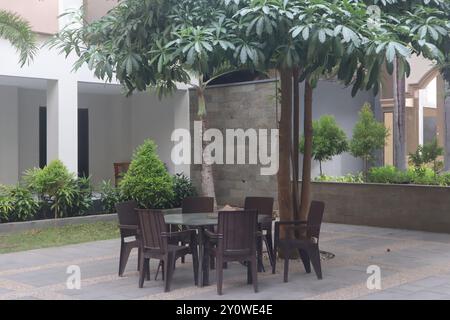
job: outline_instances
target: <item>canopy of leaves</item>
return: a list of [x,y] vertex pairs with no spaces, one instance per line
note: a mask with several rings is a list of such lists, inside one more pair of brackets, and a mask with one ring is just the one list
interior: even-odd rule
[[371,160],[374,152],[375,151],[384,147],[386,139],[389,134],[388,130],[384,126],[384,125],[376,120],[372,111],[369,103],[364,104],[364,105],[359,113],[359,118],[353,130],[353,135],[350,144],[350,150],[353,156],[362,158],[367,160]]
[[[149,86],[158,88],[161,93],[168,93],[176,87],[176,82],[192,82],[192,74],[202,82],[204,76],[209,79],[225,70],[240,68],[260,69],[300,67],[303,71],[300,80],[307,79],[314,86],[320,76],[333,75],[346,84],[353,86],[353,96],[360,90],[378,89],[380,72],[385,65],[388,72],[392,73],[394,60],[398,61],[400,73],[409,74],[408,58],[412,53],[421,54],[431,59],[440,60],[444,58],[442,43],[449,33],[448,1],[362,1],[308,0],[302,1],[274,0],[122,0],[119,5],[103,18],[91,24],[86,24],[81,28],[65,28],[52,43],[68,54],[73,51],[80,57],[76,68],[86,62],[99,78],[110,80],[115,76],[131,93],[135,89],[144,90]],[[380,17],[374,22],[369,6],[375,3],[381,5]]]
[[37,49],[36,44],[36,38],[35,34],[32,30],[28,22],[24,20],[18,15],[14,13],[2,10],[0,10],[0,38],[3,38],[9,41],[17,50],[19,54],[19,61],[22,66],[34,57]]
[[[326,161],[331,160],[333,156],[338,155],[348,150],[348,144],[346,134],[338,125],[334,117],[330,115],[323,115],[320,119],[313,122],[313,141],[312,154],[315,160],[320,161]],[[304,146],[304,135],[300,142],[300,150],[303,154]]]

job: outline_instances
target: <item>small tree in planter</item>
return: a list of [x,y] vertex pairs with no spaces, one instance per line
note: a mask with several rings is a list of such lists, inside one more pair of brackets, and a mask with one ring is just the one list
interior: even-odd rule
[[36,168],[31,169],[25,172],[24,180],[28,188],[39,195],[44,204],[50,205],[50,209],[53,211],[55,219],[64,216],[70,209],[72,207],[77,196],[77,183],[74,174],[70,173],[63,163],[59,160],[55,160],[42,169]]
[[369,103],[365,103],[359,113],[359,118],[353,130],[353,136],[350,145],[350,151],[353,156],[362,158],[364,162],[364,166],[363,170],[365,179],[367,179],[367,175],[369,166],[374,160],[374,152],[384,147],[389,133],[388,129],[386,129],[384,125],[376,120],[372,111]]
[[138,147],[134,153],[130,166],[119,185],[121,192],[125,198],[135,200],[141,208],[152,209],[161,209],[170,208],[174,197],[173,186],[173,182],[172,178],[165,167],[163,162],[159,158],[156,152],[157,146],[152,140],[146,140],[142,145]]
[[[312,155],[315,161],[319,161],[320,173],[321,177],[323,175],[322,166],[322,162],[331,160],[335,156],[340,154],[348,150],[348,144],[346,134],[337,124],[335,118],[331,115],[323,115],[320,119],[313,122],[313,136]],[[300,142],[300,152],[304,154],[304,143],[305,139],[303,135]]]

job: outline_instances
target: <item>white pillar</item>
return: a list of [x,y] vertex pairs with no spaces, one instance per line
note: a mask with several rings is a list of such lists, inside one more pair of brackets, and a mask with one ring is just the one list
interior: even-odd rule
[[78,110],[77,82],[74,78],[70,77],[58,80],[48,80],[47,85],[47,162],[57,159],[61,160],[71,172],[76,173],[78,170]]

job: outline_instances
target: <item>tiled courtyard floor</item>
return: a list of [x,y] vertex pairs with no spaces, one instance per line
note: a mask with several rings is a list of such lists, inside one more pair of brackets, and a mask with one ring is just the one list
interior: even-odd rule
[[[156,261],[151,265],[152,281],[146,282],[143,289],[138,288],[138,278],[136,270],[136,253],[132,254],[124,277],[120,278],[117,275],[119,240],[111,240],[0,255],[0,299],[235,299],[450,299],[450,235],[390,229],[331,224],[325,224],[322,231],[321,242],[321,249],[335,254],[335,258],[322,262],[323,280],[317,280],[314,274],[306,274],[300,261],[292,261],[290,265],[290,278],[288,283],[282,283],[282,273],[283,263],[279,261],[276,275],[268,272],[258,274],[260,293],[254,294],[251,286],[246,284],[246,271],[240,264],[231,264],[225,272],[224,296],[216,296],[214,270],[211,274],[211,286],[200,288],[193,286],[192,264],[188,261],[184,264],[177,262],[172,291],[164,294],[162,280],[154,281],[153,277],[156,269]],[[78,265],[81,269],[81,289],[67,290],[66,281],[69,276],[66,272],[69,265]],[[367,288],[367,268],[370,264],[381,267],[381,290]],[[268,270],[268,260],[264,262]]]

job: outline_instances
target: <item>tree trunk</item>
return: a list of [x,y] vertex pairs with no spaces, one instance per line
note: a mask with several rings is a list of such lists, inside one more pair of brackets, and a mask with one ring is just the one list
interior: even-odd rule
[[308,79],[305,82],[304,105],[304,138],[305,142],[304,148],[303,159],[301,197],[300,214],[300,220],[306,220],[308,215],[311,199],[311,178],[312,156],[313,121],[312,118],[312,101],[313,89],[310,84]]
[[[201,173],[201,180],[202,196],[213,197],[214,199],[214,206],[216,209],[217,205],[215,194],[213,171],[212,165],[204,163],[206,159],[202,158]],[[202,133],[204,133],[208,128],[206,116],[206,104],[204,94],[204,89],[201,85],[197,88],[198,102],[198,117],[202,124]],[[206,143],[202,140],[203,150],[205,149]],[[210,155],[206,154],[205,156],[207,157]]]
[[394,165],[400,170],[407,170],[406,155],[406,117],[405,94],[405,74],[399,75],[398,58],[394,62],[393,82],[394,88],[394,110],[393,114],[394,122],[393,127],[394,148]]
[[292,207],[291,180],[290,169],[291,163],[290,158],[292,143],[292,69],[280,69],[281,91],[280,121],[279,126],[279,169],[277,174],[278,192],[278,205],[280,220],[293,220]]
[[446,81],[445,82],[445,90],[444,95],[445,93],[444,111],[445,139],[445,152],[444,159],[445,171],[449,171],[450,169],[450,82]]
[[293,210],[294,218],[297,219],[299,218],[299,194],[298,190],[299,174],[299,119],[300,105],[299,86],[299,82],[300,70],[297,66],[293,71],[293,131],[292,154],[292,181],[293,190],[292,188],[293,198]]

